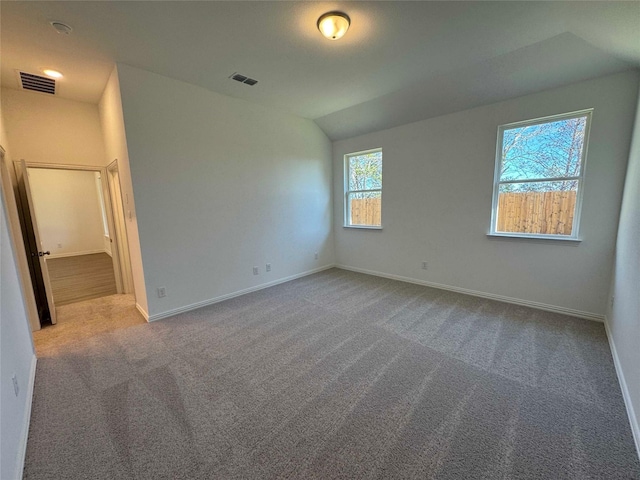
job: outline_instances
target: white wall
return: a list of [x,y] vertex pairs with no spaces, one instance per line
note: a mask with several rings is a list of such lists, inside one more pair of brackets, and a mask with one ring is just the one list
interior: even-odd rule
[[37,168],[28,168],[34,206],[42,243],[42,250],[51,252],[51,256],[94,253],[104,251],[104,231],[100,201],[96,185],[95,173],[90,171]]
[[[155,315],[310,271],[334,263],[331,217],[331,142],[312,121],[211,92],[192,85],[128,66],[118,65],[120,86],[140,237],[150,315]],[[166,287],[166,298],[157,298],[156,287]],[[260,267],[260,276],[252,275],[253,265]],[[265,272],[266,262],[272,263],[272,272]]]
[[104,163],[108,165],[117,159],[121,191],[123,199],[123,207],[125,211],[125,220],[134,290],[137,304],[148,316],[148,308],[143,267],[139,237],[136,210],[132,186],[126,135],[124,125],[119,81],[117,67],[114,67],[98,105],[102,135],[104,139],[105,151]]
[[6,132],[11,143],[13,160],[24,159],[29,162],[101,166],[105,165],[105,152],[97,105],[26,91],[2,88],[0,98],[6,121]]
[[[614,243],[627,160],[638,85],[638,73],[631,72],[601,78],[341,141],[334,142],[334,214],[337,262],[343,265],[573,310],[601,316],[605,313],[613,258]],[[587,164],[581,227],[582,243],[487,238],[490,223],[497,128],[502,124],[594,107]],[[343,154],[378,147],[383,147],[383,231],[371,231],[343,228]],[[421,261],[428,261],[428,270],[421,270]]]
[[[0,195],[1,202],[0,213],[0,479],[16,479],[22,477],[23,460],[28,432],[28,425],[31,401],[32,374],[35,367],[35,353],[28,324],[27,315],[16,264],[16,257],[10,239],[6,207],[2,195]],[[8,151],[7,139],[2,118],[3,111],[0,115],[0,144]],[[18,378],[20,391],[15,397],[12,379],[14,372]]]
[[611,295],[614,301],[607,314],[607,324],[609,336],[618,362],[619,375],[622,381],[627,404],[629,410],[637,448],[640,456],[640,290],[640,92],[639,92],[633,137],[626,178],[618,231]]

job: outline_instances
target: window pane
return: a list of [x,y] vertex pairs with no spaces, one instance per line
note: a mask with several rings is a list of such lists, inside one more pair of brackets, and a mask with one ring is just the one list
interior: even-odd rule
[[378,189],[382,187],[382,152],[380,151],[361,155],[349,156],[349,190],[359,190]]
[[539,179],[558,177],[572,177],[580,174],[587,116],[574,118],[503,130],[503,135],[501,172],[500,181]]
[[348,195],[348,211],[350,218],[349,225],[377,226],[381,226],[381,192],[363,192],[361,193],[352,193]]
[[572,230],[577,198],[578,180],[559,182],[544,182],[509,184],[500,185],[498,201],[496,232],[524,233],[546,235],[572,235]]

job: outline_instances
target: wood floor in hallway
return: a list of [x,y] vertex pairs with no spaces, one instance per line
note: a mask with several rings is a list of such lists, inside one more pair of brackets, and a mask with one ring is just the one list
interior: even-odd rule
[[52,258],[46,259],[53,292],[54,301],[56,306],[60,306],[91,299],[112,295],[117,293],[112,257],[105,253],[81,255],[68,257]]

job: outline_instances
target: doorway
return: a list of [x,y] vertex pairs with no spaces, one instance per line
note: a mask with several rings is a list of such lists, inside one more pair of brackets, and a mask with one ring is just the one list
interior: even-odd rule
[[34,164],[22,161],[14,164],[21,203],[23,231],[33,277],[41,280],[33,285],[39,312],[41,324],[56,324],[56,311],[61,306],[122,293],[132,293],[131,282],[122,275],[132,276],[127,249],[123,260],[121,253],[126,248],[126,238],[117,222],[114,208],[117,201],[112,195],[113,189],[109,183],[107,169],[98,167]]

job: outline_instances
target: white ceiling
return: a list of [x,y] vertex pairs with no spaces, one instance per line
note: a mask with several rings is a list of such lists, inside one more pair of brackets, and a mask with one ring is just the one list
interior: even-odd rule
[[[332,139],[346,137],[623,70],[640,67],[640,2],[398,2],[242,2],[129,1],[123,2],[1,2],[1,85],[18,89],[16,69],[39,74],[42,68],[56,68],[66,75],[59,83],[59,96],[97,104],[114,62],[121,62],[194,84],[213,91],[281,109],[316,121]],[[335,8],[350,14],[352,25],[344,39],[334,42],[324,39],[314,26],[319,15]],[[55,20],[70,24],[74,29],[70,36],[57,34],[47,22]],[[252,88],[227,78],[236,71],[260,81]]]

